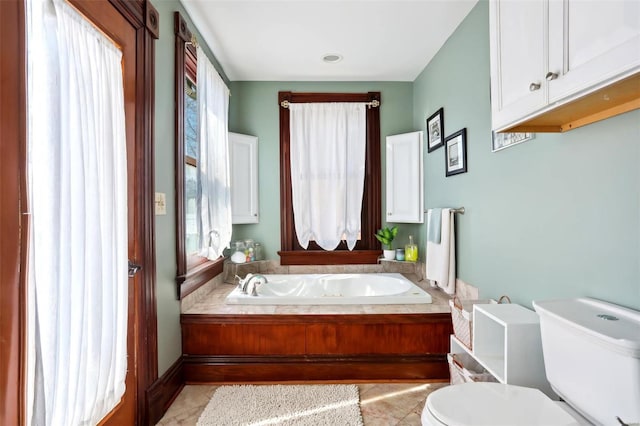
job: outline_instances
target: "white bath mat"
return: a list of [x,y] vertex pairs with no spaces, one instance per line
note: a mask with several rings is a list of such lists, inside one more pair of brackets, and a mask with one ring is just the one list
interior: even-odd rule
[[359,402],[358,386],[353,385],[236,385],[232,386],[222,386],[217,389],[197,422],[197,426],[232,426],[293,425],[298,426],[307,425],[312,426],[363,425]]

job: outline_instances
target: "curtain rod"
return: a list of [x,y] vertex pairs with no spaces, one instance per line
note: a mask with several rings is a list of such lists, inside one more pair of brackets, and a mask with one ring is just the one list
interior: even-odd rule
[[[375,108],[380,106],[380,102],[378,100],[374,100],[372,101],[363,103],[369,108]],[[283,108],[289,108],[289,106],[291,103],[289,101],[285,100],[280,103],[280,106]]]
[[196,34],[192,34],[191,39],[190,41],[186,42],[186,44],[190,44],[194,46],[195,47],[199,47],[199,44],[195,35]]
[[[190,44],[194,46],[195,48],[199,47],[199,44],[196,35],[192,33],[191,38],[192,39],[184,44]],[[224,83],[224,78],[222,74],[216,68],[216,71],[220,77],[223,81]],[[228,92],[229,90],[229,97],[231,97],[231,93],[229,88],[227,87]],[[227,84],[225,81],[225,86],[227,86]],[[187,94],[189,94],[190,95],[191,94],[187,92]],[[187,90],[186,88],[185,86],[185,90]]]

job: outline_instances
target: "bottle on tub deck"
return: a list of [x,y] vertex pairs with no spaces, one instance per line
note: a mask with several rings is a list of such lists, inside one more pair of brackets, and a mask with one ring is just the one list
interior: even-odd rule
[[232,251],[231,260],[234,263],[246,263],[245,245],[243,241],[236,241],[233,245]]
[[418,260],[418,248],[416,244],[414,243],[412,235],[409,235],[409,242],[405,247],[405,259],[406,261],[415,262]]
[[244,241],[245,247],[246,262],[256,261],[255,260],[255,245],[253,239],[247,239]]
[[263,260],[263,257],[262,246],[260,243],[256,242],[254,247],[255,259],[257,261]]

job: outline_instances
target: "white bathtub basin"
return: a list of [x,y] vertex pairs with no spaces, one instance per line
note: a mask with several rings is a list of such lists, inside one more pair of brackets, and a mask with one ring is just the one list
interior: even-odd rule
[[411,304],[432,303],[431,296],[426,292],[398,273],[378,273],[366,274],[315,274],[265,275],[268,282],[257,287],[258,296],[252,296],[241,293],[237,287],[226,298],[226,304],[304,305],[363,304]]

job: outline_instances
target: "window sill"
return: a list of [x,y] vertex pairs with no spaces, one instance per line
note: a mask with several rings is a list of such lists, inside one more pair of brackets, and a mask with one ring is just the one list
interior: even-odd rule
[[212,279],[216,276],[223,272],[223,267],[225,259],[223,256],[213,261],[207,261],[197,266],[190,269],[185,275],[179,276],[176,279],[180,289],[179,294],[179,298],[181,299],[193,292]]
[[382,254],[381,250],[367,250],[337,251],[308,250],[304,251],[279,251],[280,261],[280,265],[336,265],[359,264],[377,264],[379,256]]

